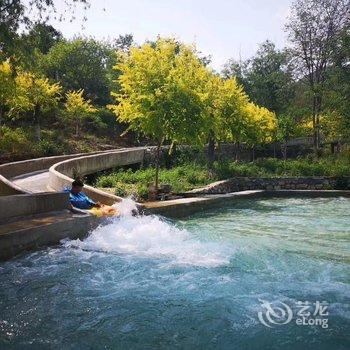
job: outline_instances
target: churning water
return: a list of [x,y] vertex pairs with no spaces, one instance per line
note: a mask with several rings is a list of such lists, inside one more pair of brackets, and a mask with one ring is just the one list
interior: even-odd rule
[[[65,240],[60,246],[24,255],[0,265],[0,348],[21,349],[213,349],[350,349],[350,246],[350,199],[332,199],[273,199],[241,202],[198,214],[186,219],[171,222],[156,216],[132,217],[129,213],[133,206],[131,201],[123,202],[121,209],[123,216],[96,229],[84,240]],[[310,312],[301,325],[297,323],[302,312]],[[301,310],[299,300],[308,306]],[[270,305],[270,310],[264,309],[264,303]],[[323,320],[323,326],[316,319]]]

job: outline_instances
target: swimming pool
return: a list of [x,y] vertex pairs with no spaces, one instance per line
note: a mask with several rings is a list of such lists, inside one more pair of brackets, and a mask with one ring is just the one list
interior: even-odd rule
[[350,200],[342,198],[304,199],[276,199],[244,200],[197,214],[182,220],[170,221],[154,216],[135,217],[127,216],[115,220],[93,231],[85,240],[66,240],[60,246],[26,254],[0,265],[0,348],[101,349],[258,349],[350,349]]

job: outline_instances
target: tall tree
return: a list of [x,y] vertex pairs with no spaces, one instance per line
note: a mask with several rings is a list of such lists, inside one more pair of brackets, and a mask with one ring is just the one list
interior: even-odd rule
[[306,78],[312,93],[312,118],[314,134],[314,148],[316,153],[318,153],[320,142],[320,114],[322,110],[322,99],[327,70],[337,49],[341,34],[349,23],[350,7],[349,0],[296,0],[293,4],[289,21],[286,26],[292,46],[293,55],[299,60],[298,73],[299,78]]
[[132,34],[127,34],[123,35],[119,35],[117,39],[115,40],[114,44],[115,48],[119,51],[127,52],[131,47],[135,45],[134,39]]
[[206,98],[204,88],[207,81],[209,72],[200,61],[193,48],[179,43],[172,39],[163,39],[159,38],[156,42],[143,44],[140,48],[132,48],[115,67],[120,74],[118,79],[121,89],[120,93],[114,94],[117,101],[116,105],[110,107],[116,113],[118,120],[129,123],[130,129],[138,131],[153,140],[157,146],[155,187],[158,188],[159,161],[160,149],[166,140],[173,143],[204,144],[206,132],[205,133],[206,122],[203,111],[205,107],[204,102]]
[[29,72],[22,72],[24,71],[18,73],[15,79],[15,93],[11,102],[11,115],[13,119],[20,118],[29,114],[35,128],[36,141],[41,141],[41,125],[43,116],[57,107],[59,101],[61,90],[61,86],[58,84],[51,84],[47,78],[41,77]]
[[9,60],[7,60],[0,63],[0,128],[2,125],[4,120],[5,112],[7,112],[10,107],[10,101],[14,93],[15,89],[15,83],[14,76],[15,74],[13,70]]
[[215,75],[210,79],[207,89],[206,87],[208,98],[208,115],[207,117],[209,125],[208,160],[209,169],[211,168],[214,160],[214,149],[215,145],[225,141],[238,143],[244,141],[245,141],[245,128],[247,120],[246,118],[245,107],[249,100],[242,87],[237,82],[236,78],[224,79]]
[[226,78],[235,76],[240,84],[242,84],[245,90],[249,95],[252,101],[278,114],[284,112],[287,107],[291,102],[293,96],[292,79],[292,73],[288,51],[276,49],[275,44],[267,40],[260,45],[256,54],[249,59],[243,62],[238,62],[231,60],[226,64],[222,73]]
[[92,100],[94,104],[104,105],[110,102],[110,86],[111,88],[110,71],[115,61],[115,55],[110,45],[99,42],[93,39],[88,39],[79,38],[69,41],[60,41],[50,49],[43,62],[43,70],[49,78],[53,79],[61,83],[65,91],[84,89],[87,98]]
[[61,21],[62,20],[67,19],[66,13],[70,14],[68,17],[69,20],[73,20],[76,7],[80,2],[86,10],[90,5],[89,0],[67,0],[63,1],[64,8],[61,13],[57,5],[58,1],[52,0],[32,0],[28,2],[24,0],[0,0],[0,45],[1,51],[8,52],[13,48],[14,40],[16,37],[16,33],[21,25],[28,26],[37,21],[45,23],[52,17]]
[[246,93],[250,94],[250,87],[249,83],[247,79],[247,73],[249,62],[249,60],[245,61],[237,61],[233,59],[229,59],[227,63],[225,63],[222,72],[223,77],[227,79],[232,78],[236,78],[238,83],[243,86],[244,89]]
[[276,49],[275,44],[268,40],[260,45],[256,55],[249,60],[247,75],[250,96],[252,100],[259,105],[264,107],[278,114],[282,113],[290,101],[292,93],[291,85],[292,79],[292,74],[288,55],[286,51],[281,51]]
[[90,100],[85,100],[83,95],[85,90],[81,90],[75,91],[71,91],[66,94],[66,101],[65,106],[68,119],[75,127],[75,136],[78,137],[80,136],[81,127],[84,120],[90,115],[98,111],[92,105]]
[[57,30],[52,26],[44,23],[35,23],[30,28],[27,33],[21,35],[21,39],[24,43],[28,52],[31,53],[36,49],[43,54],[47,54],[52,46],[53,46],[60,41],[63,40],[63,36],[61,32]]
[[[344,30],[337,52],[336,51],[332,66],[327,72],[327,80],[325,84],[324,105],[324,113],[329,122],[334,121],[334,125],[328,125],[331,123],[325,123],[333,129],[329,132],[329,136],[335,139],[347,141],[350,140],[350,77],[350,26]],[[324,124],[321,131],[326,132]]]

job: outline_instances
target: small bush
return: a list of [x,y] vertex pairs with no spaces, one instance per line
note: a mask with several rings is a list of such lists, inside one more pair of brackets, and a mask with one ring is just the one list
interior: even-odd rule
[[32,151],[32,143],[31,143],[23,129],[20,128],[12,129],[8,127],[4,126],[0,130],[1,137],[0,138],[0,153],[5,154],[12,156],[19,156],[25,154],[30,154]]
[[35,154],[40,157],[41,156],[49,156],[56,155],[60,153],[60,147],[56,144],[58,143],[53,141],[42,139],[39,143],[35,145]]

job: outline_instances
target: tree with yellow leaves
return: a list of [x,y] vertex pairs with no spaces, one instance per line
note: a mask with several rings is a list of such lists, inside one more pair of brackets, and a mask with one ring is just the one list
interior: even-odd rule
[[157,148],[155,185],[158,189],[159,159],[160,149],[166,140],[172,143],[205,144],[206,140],[207,119],[204,112],[207,95],[205,89],[210,73],[197,56],[194,47],[184,45],[173,39],[159,39],[154,43],[147,43],[138,48],[131,48],[129,54],[125,54],[115,68],[120,74],[117,82],[121,89],[120,94],[112,94],[116,99],[116,104],[109,107],[115,112],[119,121],[128,123],[130,129],[139,131],[156,142]]
[[2,126],[6,110],[10,108],[10,100],[14,94],[15,84],[14,77],[14,73],[9,60],[7,60],[0,63],[0,127]]
[[13,119],[17,119],[23,117],[23,115],[30,114],[32,118],[35,129],[35,134],[37,141],[41,140],[41,120],[44,114],[53,110],[57,107],[60,97],[61,87],[58,83],[51,84],[48,79],[29,72],[20,71],[15,78],[15,93],[11,101],[11,109],[10,114]]
[[[211,137],[214,138],[214,142],[233,142],[237,143],[245,141],[247,118],[246,119],[245,107],[248,102],[248,97],[243,90],[242,86],[238,84],[235,78],[227,79],[225,80],[219,77],[214,77],[216,83],[210,88],[214,89],[213,93],[212,130]],[[209,138],[209,165],[210,167],[213,160],[213,143]]]
[[275,131],[277,126],[277,120],[275,114],[266,108],[258,106],[251,102],[249,102],[244,106],[247,121],[246,128],[245,142],[252,146],[253,150],[256,145],[259,144],[271,142]]
[[241,86],[237,82],[235,78],[225,80],[218,76],[213,75],[209,81],[207,88],[208,94],[207,105],[209,124],[210,124],[209,131],[208,156],[209,166],[210,168],[213,162],[214,147],[215,143],[225,142],[245,143],[253,145],[271,141],[273,132],[276,127],[276,119],[275,114],[264,108],[258,106],[251,102]]
[[[224,80],[203,65],[197,55],[194,47],[184,45],[173,39],[164,39],[160,38],[154,43],[147,43],[139,48],[131,48],[129,53],[121,55],[119,62],[115,67],[119,74],[117,83],[120,87],[120,93],[112,94],[116,99],[116,105],[109,106],[117,116],[118,120],[129,124],[129,128],[141,132],[156,142],[157,148],[155,184],[158,188],[159,159],[160,149],[164,142],[204,145],[209,141],[209,149],[213,155],[215,142],[226,141],[238,142],[247,140],[256,143],[268,138],[269,132],[274,126],[274,114],[249,102],[247,95],[234,79]],[[209,157],[209,167],[213,161],[213,157]]]
[[68,119],[75,127],[75,136],[80,137],[80,132],[84,119],[91,115],[97,111],[97,109],[93,107],[90,100],[86,100],[83,95],[85,90],[81,89],[77,91],[71,91],[66,94],[66,101],[65,105],[66,111],[66,115]]

